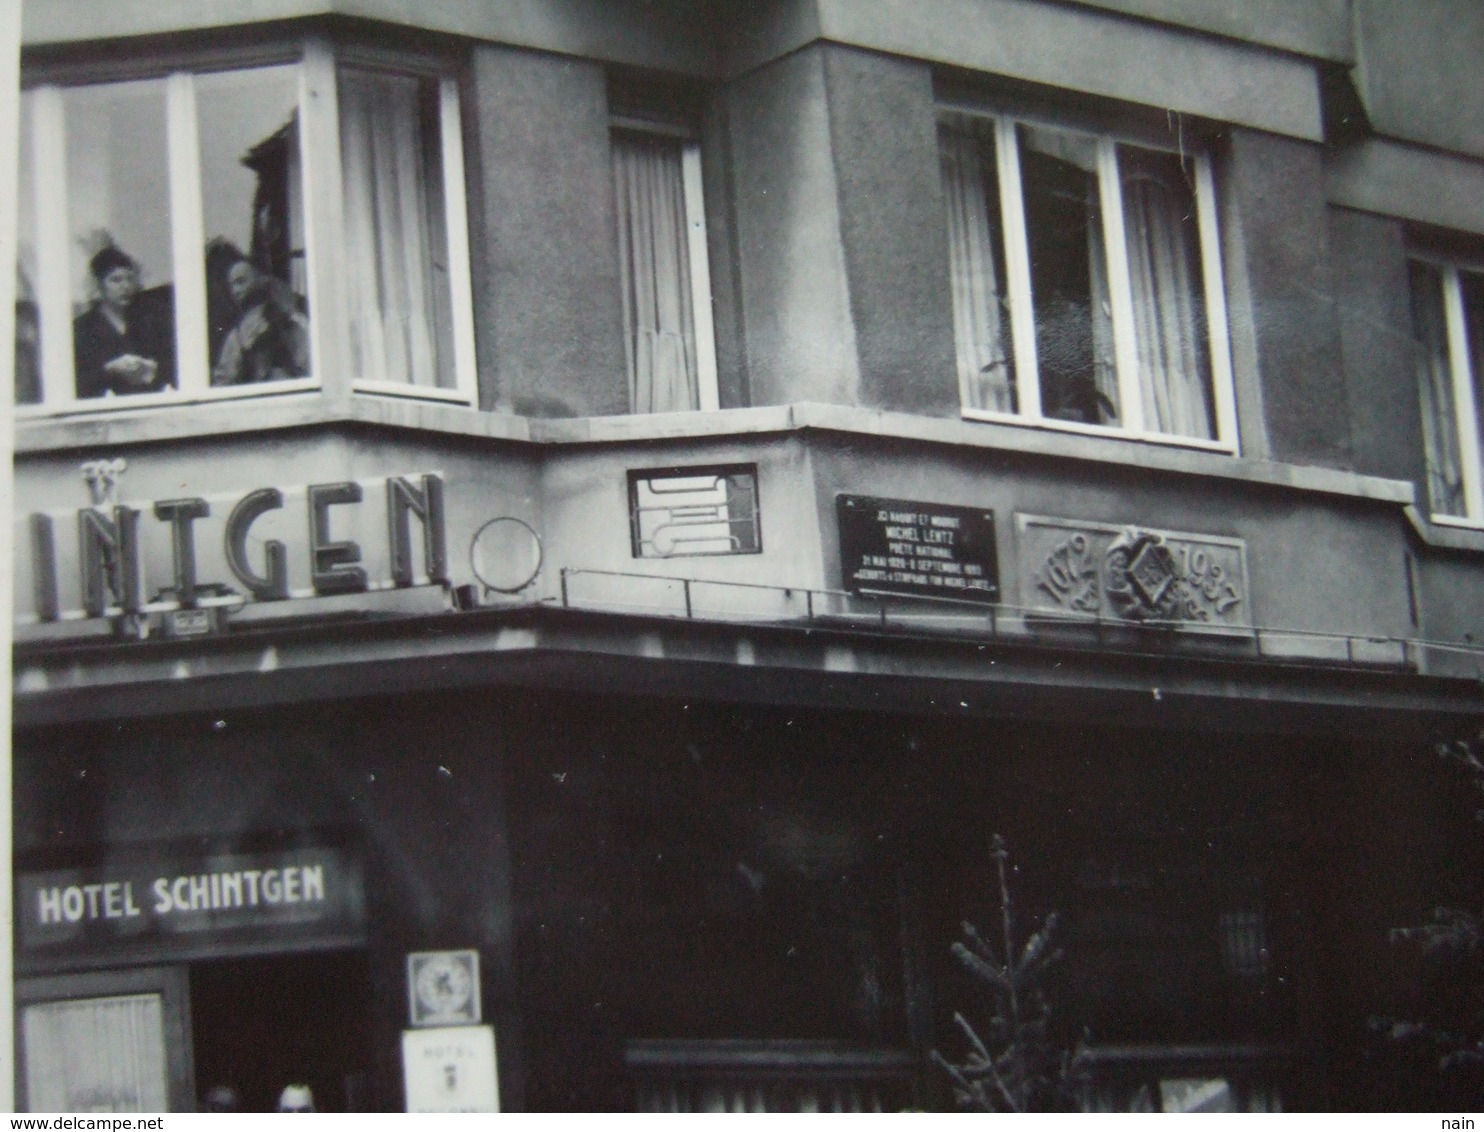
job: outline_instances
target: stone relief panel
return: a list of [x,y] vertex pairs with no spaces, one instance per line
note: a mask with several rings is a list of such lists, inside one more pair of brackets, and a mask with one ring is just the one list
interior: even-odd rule
[[1132,622],[1248,629],[1252,625],[1244,540],[1219,536],[1096,523],[1017,513],[1015,518],[1020,604],[1030,614],[1080,615]]

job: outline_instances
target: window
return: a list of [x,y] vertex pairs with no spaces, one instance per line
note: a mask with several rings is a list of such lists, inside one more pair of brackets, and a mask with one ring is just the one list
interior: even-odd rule
[[167,1110],[168,1080],[162,998],[158,993],[36,1003],[22,1007],[21,1034],[25,1055],[25,1103],[29,1112],[161,1112]]
[[707,468],[681,468],[629,472],[629,495],[633,556],[637,558],[749,554],[761,553],[760,524],[756,467],[748,464]]
[[646,413],[718,408],[718,393],[699,146],[693,139],[652,125],[618,119],[612,132],[611,145],[618,230],[626,361],[632,412]]
[[939,119],[940,156],[947,211],[956,348],[963,412],[969,418],[1030,422],[1078,431],[1119,433],[1229,451],[1236,448],[1236,427],[1209,158],[1031,122],[949,111]]
[[81,83],[43,82],[25,91],[22,124],[16,344],[18,403],[52,411],[74,411],[298,391],[333,385],[443,399],[472,400],[473,344],[457,86],[433,66],[336,53],[317,41],[250,66],[222,64],[142,74],[148,62],[102,80],[93,72]]
[[1451,262],[1415,259],[1410,264],[1415,359],[1424,437],[1428,493],[1433,521],[1474,524],[1484,523],[1484,486],[1481,482],[1481,409],[1484,405],[1484,270],[1474,270]]

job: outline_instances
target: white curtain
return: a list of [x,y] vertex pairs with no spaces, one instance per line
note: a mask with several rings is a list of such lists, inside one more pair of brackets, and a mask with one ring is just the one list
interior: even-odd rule
[[27,1006],[23,1012],[22,1036],[27,1106],[31,1112],[164,1112],[169,1107],[162,1004],[158,993],[66,1001]]
[[627,364],[632,412],[647,413],[691,410],[699,408],[697,367],[681,144],[664,138],[615,133],[611,142],[618,224]]
[[338,88],[344,193],[346,287],[350,310],[353,373],[360,379],[425,386],[452,385],[447,364],[440,366],[439,331],[439,287],[446,287],[444,249],[440,248],[441,201],[428,182],[436,176],[435,163],[429,160],[421,110],[423,78],[347,67],[340,70]]
[[1179,170],[1147,168],[1156,164],[1179,163],[1175,155],[1144,155],[1120,146],[1124,219],[1140,378],[1146,427],[1155,432],[1208,439],[1215,434],[1197,231],[1195,227],[1196,203],[1188,188],[1174,176]]
[[946,125],[940,128],[940,159],[946,203],[956,352],[962,403],[965,407],[1011,413],[1017,411],[1007,332],[1008,301],[997,269],[995,220],[999,207],[994,181],[986,176],[986,163],[994,161],[992,127],[987,123],[982,130]]
[[1451,373],[1441,270],[1431,265],[1413,261],[1411,265],[1412,308],[1415,338],[1414,361],[1421,405],[1429,493],[1433,513],[1460,516],[1467,514],[1458,444],[1458,423]]
[[762,1084],[680,1081],[640,1087],[639,1107],[642,1112],[762,1113],[766,1112],[847,1113],[882,1112],[884,1107],[880,1088],[875,1083],[825,1079],[816,1082],[787,1080]]
[[1089,264],[1089,288],[1095,389],[1098,395],[1098,424],[1117,425],[1121,420],[1121,410],[1107,261],[1099,186],[1095,178],[1088,188],[1087,240]]

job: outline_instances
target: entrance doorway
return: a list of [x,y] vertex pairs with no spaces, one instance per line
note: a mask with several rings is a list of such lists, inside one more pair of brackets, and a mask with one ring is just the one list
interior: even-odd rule
[[274,1111],[280,1092],[288,1084],[308,1084],[319,1111],[364,1111],[368,1103],[367,1087],[372,1045],[370,1035],[370,988],[365,952],[359,950],[200,962],[189,967],[194,1079],[199,1098],[218,1085],[233,1087],[244,1111]]

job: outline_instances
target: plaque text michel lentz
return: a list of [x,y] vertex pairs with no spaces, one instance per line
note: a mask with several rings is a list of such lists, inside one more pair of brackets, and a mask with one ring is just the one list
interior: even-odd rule
[[882,592],[993,603],[1000,598],[994,518],[991,510],[932,503],[839,494],[836,498],[843,585],[850,593]]

